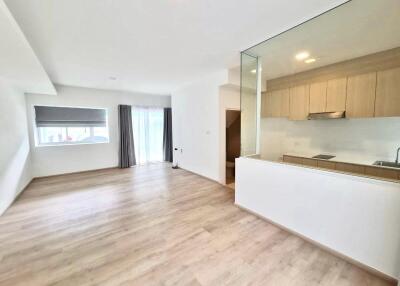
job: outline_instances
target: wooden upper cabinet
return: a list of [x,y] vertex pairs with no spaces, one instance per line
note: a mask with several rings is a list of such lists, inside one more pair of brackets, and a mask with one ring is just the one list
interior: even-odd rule
[[310,84],[310,113],[315,113],[324,112],[326,111],[327,101],[327,82],[317,82],[319,83],[314,83]]
[[280,117],[289,117],[289,89],[281,89],[283,90],[274,91],[273,94],[275,94],[276,93],[280,100]]
[[323,82],[313,83],[310,86],[310,113],[328,112],[335,111],[345,111],[346,107],[346,96],[347,78],[340,78],[338,79],[334,79],[327,82]]
[[300,86],[292,87],[289,92],[290,96],[290,101],[289,118],[292,120],[306,120],[308,116],[309,112],[309,85],[302,85]]
[[347,88],[346,111],[346,117],[351,118],[374,117],[375,108],[376,88],[376,84],[377,72],[372,72],[374,73],[369,73],[360,75],[352,76],[348,78]]
[[281,109],[281,102],[280,95],[278,92],[274,91],[271,94],[271,98],[270,102],[271,106],[271,117],[280,117]]
[[377,74],[376,103],[375,106],[375,117],[381,117],[400,116],[400,68],[390,69],[391,70],[379,71]]
[[343,111],[345,111],[346,107],[346,94],[347,78],[339,78],[337,79],[329,80],[327,84],[327,99],[326,112]]
[[262,105],[261,113],[261,117],[271,117],[272,115],[272,105],[271,100],[272,102],[271,92],[262,92],[262,102],[261,107]]
[[289,117],[289,89],[283,89],[275,91],[263,93],[262,98],[262,117]]

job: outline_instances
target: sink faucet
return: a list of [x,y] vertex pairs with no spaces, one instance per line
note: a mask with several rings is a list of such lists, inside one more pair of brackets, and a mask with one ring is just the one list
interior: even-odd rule
[[399,158],[400,146],[397,150],[396,160],[395,161],[396,165],[400,164],[399,163]]

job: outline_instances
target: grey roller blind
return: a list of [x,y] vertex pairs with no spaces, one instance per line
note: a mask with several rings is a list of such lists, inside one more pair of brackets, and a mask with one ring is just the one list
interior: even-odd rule
[[36,123],[37,127],[64,127],[68,126],[79,127],[106,127],[106,110],[102,109],[77,108],[63,107],[36,106],[35,107]]

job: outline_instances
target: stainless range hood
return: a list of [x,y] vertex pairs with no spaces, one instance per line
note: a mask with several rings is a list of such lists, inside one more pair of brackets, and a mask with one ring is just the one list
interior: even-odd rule
[[338,119],[345,118],[345,111],[338,111],[336,112],[330,112],[314,113],[310,113],[308,116],[308,120],[312,120],[329,119]]

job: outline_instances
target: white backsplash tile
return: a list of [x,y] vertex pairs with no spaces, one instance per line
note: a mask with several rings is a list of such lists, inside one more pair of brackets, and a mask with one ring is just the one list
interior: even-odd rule
[[396,149],[400,146],[400,117],[394,117],[392,118],[341,119],[331,120],[293,121],[282,118],[263,118],[261,121],[261,157],[267,159],[276,160],[286,153],[297,153],[314,154],[325,153],[342,156],[376,158],[380,160],[385,160],[394,161]]

